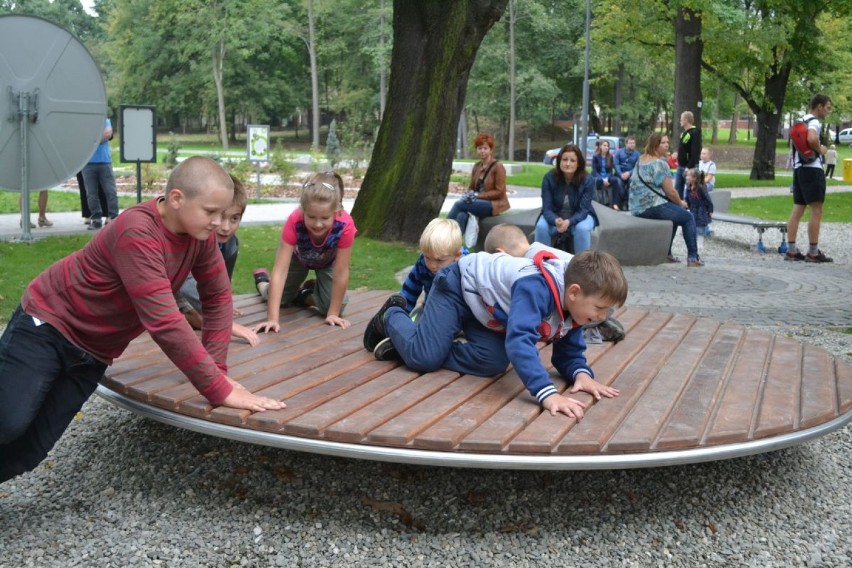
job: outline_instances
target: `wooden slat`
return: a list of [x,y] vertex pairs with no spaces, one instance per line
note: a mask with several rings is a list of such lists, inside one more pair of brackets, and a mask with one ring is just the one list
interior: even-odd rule
[[796,430],[798,426],[802,368],[801,370],[802,352],[801,344],[795,340],[777,336],[772,351],[754,435],[756,439]]
[[837,416],[836,381],[834,374],[834,362],[826,351],[805,344],[803,360],[803,372],[805,376],[802,382],[800,428],[805,429],[825,422]]

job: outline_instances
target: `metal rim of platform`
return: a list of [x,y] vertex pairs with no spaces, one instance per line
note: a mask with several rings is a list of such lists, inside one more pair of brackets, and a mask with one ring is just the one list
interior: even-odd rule
[[428,466],[491,469],[524,470],[599,470],[644,468],[690,464],[742,457],[792,447],[828,434],[843,427],[852,420],[852,411],[808,429],[747,442],[681,450],[624,454],[570,455],[496,454],[434,451],[395,447],[334,442],[259,431],[202,420],[136,401],[100,385],[96,392],[100,397],[116,406],[169,425],[216,437],[288,450],[315,453],[329,456]]

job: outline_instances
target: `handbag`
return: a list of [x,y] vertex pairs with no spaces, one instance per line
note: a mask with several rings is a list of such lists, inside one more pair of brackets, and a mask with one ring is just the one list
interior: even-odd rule
[[468,221],[464,233],[464,245],[469,249],[475,246],[477,242],[479,231],[479,226],[478,217],[469,212],[468,217]]
[[484,184],[485,180],[488,176],[492,168],[497,162],[495,159],[486,169],[483,175],[476,181],[474,191],[477,193],[481,192],[484,188]]

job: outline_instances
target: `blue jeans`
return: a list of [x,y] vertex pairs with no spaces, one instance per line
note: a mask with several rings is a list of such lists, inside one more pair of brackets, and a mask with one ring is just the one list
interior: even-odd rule
[[[92,220],[99,220],[106,214],[111,220],[118,216],[118,203],[116,187],[112,163],[90,163],[83,167],[82,173],[87,193],[87,200]],[[103,191],[107,202],[108,212],[102,211],[98,193],[99,186]]]
[[[441,269],[436,275],[422,313],[415,324],[403,309],[396,307],[389,309],[385,317],[385,329],[393,345],[407,366],[419,372],[430,372],[442,368],[466,374],[488,376],[504,372],[510,363],[505,349],[505,334],[489,330],[476,319],[462,296],[462,286],[459,267],[457,262]],[[453,341],[459,331],[463,331],[466,342]]]
[[[594,229],[595,223],[594,219],[591,215],[587,215],[579,224],[569,226],[569,230],[573,238],[573,254],[577,254],[591,247],[591,233]],[[544,217],[540,215],[536,223],[535,230],[535,241],[550,246],[554,235],[557,231],[555,225],[550,225]]]
[[491,200],[477,199],[469,203],[462,199],[458,199],[452,207],[448,215],[449,219],[457,220],[463,234],[465,232],[469,215],[471,214],[481,219],[492,216],[492,204]]
[[686,199],[685,180],[685,167],[678,166],[675,177],[675,188],[678,194],[682,199]]
[[0,340],[0,483],[36,467],[47,455],[85,402],[95,390],[107,366],[72,344],[54,327],[46,323],[37,326],[31,317],[19,306],[13,314]]
[[638,217],[649,219],[671,220],[673,224],[672,236],[669,245],[668,255],[671,255],[671,245],[678,227],[682,228],[683,235],[687,250],[688,260],[696,260],[698,257],[696,239],[696,227],[694,218],[691,212],[681,207],[670,202],[652,207],[635,215]]

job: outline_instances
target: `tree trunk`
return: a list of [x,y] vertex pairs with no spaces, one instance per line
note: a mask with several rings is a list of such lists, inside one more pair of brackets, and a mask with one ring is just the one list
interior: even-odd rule
[[307,45],[309,57],[311,80],[312,104],[312,151],[319,151],[320,145],[320,118],[319,99],[318,76],[315,37],[313,5],[313,0],[307,0],[308,18],[308,38]]
[[703,105],[701,89],[701,66],[703,47],[701,36],[702,29],[700,12],[695,11],[688,8],[679,7],[675,23],[675,65],[674,114],[672,118],[672,139],[676,141],[680,135],[680,126],[679,122],[681,113],[685,111],[691,111],[694,116],[694,124],[700,129],[702,124],[701,111]]
[[212,56],[213,72],[214,81],[217,93],[219,124],[220,140],[224,150],[227,151],[229,148],[227,121],[225,109],[223,78],[223,69],[225,53],[224,39],[220,38],[218,44],[214,47]]
[[764,84],[764,101],[762,105],[753,99],[745,99],[756,116],[757,131],[756,136],[756,142],[750,179],[757,180],[775,180],[775,169],[776,143],[787,86],[792,65],[788,63],[779,68],[776,73],[767,77]]
[[371,158],[370,165],[352,211],[361,235],[382,239],[417,243],[424,226],[439,213],[447,193],[459,117],[464,104],[469,73],[482,40],[490,28],[499,20],[508,0],[471,0],[448,2],[437,0],[395,0],[393,10],[393,42],[388,100]]
[[380,45],[379,49],[380,73],[379,91],[380,113],[380,120],[384,113],[386,102],[386,64],[385,33],[386,29],[385,6],[385,0],[381,0],[380,7]]

